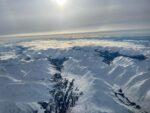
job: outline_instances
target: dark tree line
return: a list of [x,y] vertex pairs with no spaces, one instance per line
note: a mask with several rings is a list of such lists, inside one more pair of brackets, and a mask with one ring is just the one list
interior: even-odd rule
[[67,113],[68,110],[72,107],[74,107],[79,98],[79,97],[83,95],[83,92],[80,92],[78,88],[79,87],[75,87],[74,84],[75,79],[74,79],[71,81],[67,80],[66,78],[62,78],[61,74],[60,73],[56,73],[51,79],[50,81],[53,83],[54,83],[54,84],[53,88],[48,92],[52,95],[52,97],[49,101],[48,103],[44,102],[39,102],[39,103],[45,110],[45,112],[43,113]]

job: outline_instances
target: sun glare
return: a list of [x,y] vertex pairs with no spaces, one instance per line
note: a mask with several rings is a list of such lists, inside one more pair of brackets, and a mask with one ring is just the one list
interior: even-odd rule
[[55,0],[58,5],[60,6],[64,6],[65,5],[67,0]]

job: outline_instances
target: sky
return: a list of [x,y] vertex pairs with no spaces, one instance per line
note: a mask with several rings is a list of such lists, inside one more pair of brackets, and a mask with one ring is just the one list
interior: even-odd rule
[[24,34],[29,33],[27,34],[42,33],[58,33],[81,32],[100,31],[104,31],[127,30],[145,30],[150,29],[150,0],[67,0],[62,6],[57,2],[60,0],[0,0],[0,36],[10,35],[17,34]]

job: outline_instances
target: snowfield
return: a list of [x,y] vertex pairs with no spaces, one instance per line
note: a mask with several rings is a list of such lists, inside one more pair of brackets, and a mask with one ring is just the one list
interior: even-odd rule
[[73,39],[66,38],[48,39],[34,40],[10,43],[2,44],[0,46],[0,113],[44,113],[44,110],[38,102],[48,102],[52,95],[50,95],[49,91],[52,87],[53,83],[50,82],[50,78],[57,73],[61,73],[62,77],[70,80],[75,79],[74,85],[79,88],[79,89],[83,94],[76,103],[77,104],[69,109],[68,113],[150,113],[150,40],[144,38],[139,40],[135,38],[137,40],[123,37],[125,38],[108,38],[104,39],[98,38],[71,38]]

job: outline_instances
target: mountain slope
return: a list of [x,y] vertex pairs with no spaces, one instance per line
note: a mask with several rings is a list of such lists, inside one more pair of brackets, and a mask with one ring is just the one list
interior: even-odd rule
[[[79,99],[75,107],[71,108],[70,113],[143,113],[150,112],[150,70],[150,51],[149,46],[145,46],[145,43],[140,40],[133,41],[129,40],[115,40],[111,39],[104,40],[102,39],[75,39],[71,40],[65,39],[59,39],[35,40],[3,45],[0,48],[0,113],[44,113],[44,109],[37,102],[46,102],[53,97],[49,94],[49,90],[52,88],[52,84],[49,79],[56,73],[61,73],[62,77],[68,80],[75,79],[75,84],[83,94]],[[146,44],[150,42],[146,42]]]

